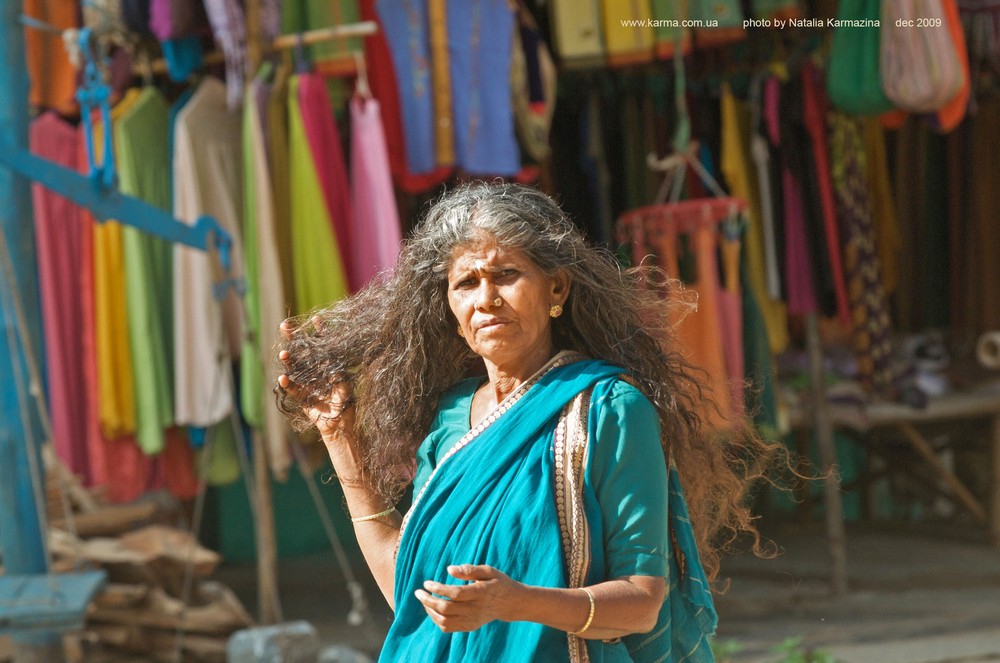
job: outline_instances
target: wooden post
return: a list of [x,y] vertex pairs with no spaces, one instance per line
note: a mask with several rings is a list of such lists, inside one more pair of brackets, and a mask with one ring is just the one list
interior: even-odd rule
[[257,520],[255,524],[256,540],[258,592],[258,621],[264,625],[276,623],[282,619],[279,596],[277,569],[277,550],[274,514],[272,500],[271,476],[267,461],[267,454],[261,433],[253,431],[253,461],[257,508]]
[[[0,549],[7,576],[44,574],[48,572],[39,506],[31,475],[32,463],[38,470],[38,482],[44,481],[40,454],[33,459],[29,454],[40,452],[26,444],[32,428],[41,430],[29,392],[28,373],[22,346],[26,339],[19,337],[16,313],[8,306],[18,294],[22,300],[25,329],[37,351],[41,352],[41,328],[36,271],[34,230],[29,183],[13,172],[0,168],[0,226],[7,241],[3,242],[12,272],[0,271],[0,364]],[[29,80],[24,64],[25,48],[23,29],[19,22],[21,2],[3,2],[0,8],[0,149],[28,149],[28,104]],[[45,632],[37,635],[13,634],[14,660],[28,662],[62,660],[61,637],[57,633]]]
[[990,537],[993,548],[1000,549],[1000,412],[993,416],[991,424],[991,437],[992,473],[990,484],[990,503],[989,510]]
[[840,478],[836,455],[833,426],[825,393],[822,344],[820,339],[817,314],[813,313],[806,316],[807,345],[810,361],[813,408],[813,421],[821,467],[824,477],[824,506],[829,553],[831,558],[831,571],[830,582],[831,594],[836,597],[843,596],[848,590],[845,530],[842,511]]

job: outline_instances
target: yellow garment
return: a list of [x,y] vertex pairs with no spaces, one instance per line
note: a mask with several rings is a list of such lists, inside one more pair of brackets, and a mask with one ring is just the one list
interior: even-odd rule
[[894,292],[899,284],[900,278],[899,257],[902,241],[897,220],[894,197],[888,177],[889,170],[886,152],[884,130],[876,117],[863,118],[865,150],[868,164],[867,175],[876,234],[876,248],[880,264],[883,286],[887,294]]
[[600,0],[550,0],[550,19],[556,47],[562,59],[585,58],[595,58],[604,54],[601,35],[601,19]]
[[635,0],[628,2],[617,0],[603,0],[603,24],[609,64],[616,65],[632,64],[651,61],[656,37],[652,24],[653,16],[649,0]]
[[[109,221],[95,225],[93,231],[94,286],[95,306],[95,349],[97,357],[99,420],[104,437],[114,439],[135,432],[135,408],[133,382],[133,368],[128,329],[125,270],[122,227],[118,222]],[[116,121],[138,101],[141,93],[140,89],[130,89],[121,101],[111,110],[112,122]],[[95,121],[93,135],[94,150],[98,160],[103,160],[104,129]]]
[[432,68],[432,79],[435,120],[435,148],[437,164],[441,166],[453,166],[456,160],[451,78],[448,45],[446,0],[429,0],[427,8],[428,14],[430,52]]
[[755,167],[749,153],[749,115],[746,106],[734,97],[728,86],[724,84],[721,97],[722,123],[721,170],[733,196],[747,201],[749,206],[749,220],[745,235],[747,264],[750,288],[757,302],[766,326],[769,345],[773,354],[783,351],[789,343],[785,302],[770,298],[766,286],[763,230],[761,226],[761,215],[759,191],[756,185]]

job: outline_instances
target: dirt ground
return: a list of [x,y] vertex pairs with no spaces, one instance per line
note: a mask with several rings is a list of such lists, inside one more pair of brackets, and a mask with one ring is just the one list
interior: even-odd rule
[[[732,580],[728,591],[716,599],[720,617],[719,640],[733,652],[731,662],[773,662],[791,660],[773,650],[788,638],[799,638],[798,654],[816,650],[845,663],[943,663],[1000,661],[1000,552],[988,546],[985,534],[973,527],[955,528],[886,524],[848,527],[848,563],[850,591],[844,598],[831,599],[826,581],[829,563],[821,524],[773,526],[766,532],[782,551],[775,559],[758,559],[746,554],[725,559],[723,573]],[[364,628],[346,624],[350,601],[331,553],[282,560],[280,575],[284,620],[306,619],[316,627],[324,643],[341,643],[375,654],[392,616],[363,566],[355,570],[363,578],[373,620]],[[252,612],[256,604],[252,565],[223,565],[216,577],[233,588]]]

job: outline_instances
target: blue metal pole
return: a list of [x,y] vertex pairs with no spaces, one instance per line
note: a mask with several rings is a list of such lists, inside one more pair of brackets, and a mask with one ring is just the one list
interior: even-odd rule
[[[0,548],[6,575],[43,574],[47,572],[43,542],[31,477],[26,439],[32,432],[25,427],[40,431],[33,403],[24,401],[28,391],[25,360],[17,333],[17,320],[10,304],[14,294],[5,276],[0,281],[0,424]],[[41,352],[42,345],[33,224],[29,182],[6,169],[0,167],[0,223],[7,238],[19,295],[23,303],[32,342],[37,352]],[[0,144],[15,145],[27,148],[29,79],[24,64],[25,52],[23,30],[18,21],[21,2],[0,2]],[[14,636],[15,643],[27,660],[53,645],[44,638]],[[32,423],[21,421],[24,411],[31,413]]]

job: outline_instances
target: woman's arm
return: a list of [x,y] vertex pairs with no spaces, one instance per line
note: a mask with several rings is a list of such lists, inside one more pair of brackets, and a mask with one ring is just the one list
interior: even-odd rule
[[[333,388],[326,402],[307,407],[305,413],[315,424],[328,451],[335,473],[341,484],[360,548],[375,580],[390,606],[394,608],[394,555],[402,519],[396,510],[384,513],[393,506],[371,488],[363,475],[361,457],[354,434],[354,410],[350,406],[351,386],[341,382]],[[278,379],[279,386],[294,396],[297,387],[284,373]],[[280,351],[279,359],[286,364],[290,358],[288,351]],[[282,330],[289,333],[283,323]],[[375,518],[365,518],[378,514]]]
[[[590,615],[591,600],[582,589],[545,588],[525,585],[488,566],[459,565],[449,567],[448,571],[453,577],[473,581],[465,585],[449,585],[428,581],[415,594],[423,605],[429,617],[445,632],[468,631],[474,630],[491,621],[530,621],[568,632],[575,633],[584,627]],[[593,596],[594,612],[589,625],[580,637],[590,639],[610,639],[650,631],[655,625],[666,594],[665,578],[650,576],[629,576],[608,581],[587,587]]]

